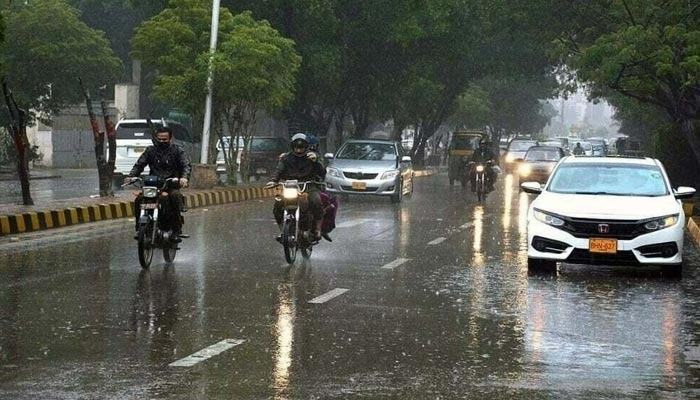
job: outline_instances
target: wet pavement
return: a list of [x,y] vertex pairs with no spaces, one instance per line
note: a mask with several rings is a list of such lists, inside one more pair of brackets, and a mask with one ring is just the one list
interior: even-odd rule
[[[30,171],[30,190],[31,196],[35,203],[44,203],[56,200],[79,198],[90,198],[90,196],[99,196],[99,184],[98,173],[96,169],[57,169],[35,168]],[[21,204],[23,199],[19,180],[10,174],[0,174],[0,204]]]
[[682,280],[664,279],[653,273],[564,264],[556,276],[528,276],[526,264],[525,212],[531,197],[519,191],[510,177],[503,178],[483,207],[459,187],[449,188],[445,174],[417,179],[414,196],[397,205],[384,198],[354,198],[341,204],[333,242],[317,245],[310,260],[286,266],[281,246],[272,239],[278,231],[271,218],[270,199],[192,210],[186,216],[185,232],[190,233],[173,265],[165,265],[157,254],[150,270],[140,270],[131,221],[115,220],[0,239],[0,398],[243,398],[247,399],[410,398],[502,398],[543,399],[696,398],[700,395],[699,252],[688,240],[685,248],[686,266]]

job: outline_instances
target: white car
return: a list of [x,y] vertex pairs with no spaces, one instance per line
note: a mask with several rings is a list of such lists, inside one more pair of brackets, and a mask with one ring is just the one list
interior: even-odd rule
[[680,199],[694,196],[695,189],[687,187],[672,188],[664,168],[658,160],[649,158],[619,158],[611,157],[585,158],[568,156],[559,161],[545,187],[536,182],[525,182],[520,185],[526,193],[540,194],[529,207],[527,223],[528,251],[528,269],[533,270],[555,270],[557,262],[584,264],[629,265],[648,265],[661,266],[664,270],[674,274],[680,274],[682,267],[682,256],[685,222],[685,217]]

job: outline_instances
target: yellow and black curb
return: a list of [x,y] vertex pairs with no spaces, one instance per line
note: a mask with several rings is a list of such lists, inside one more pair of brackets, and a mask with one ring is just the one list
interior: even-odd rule
[[[50,229],[98,221],[134,217],[133,200],[110,203],[34,212],[29,212],[12,215],[0,215],[0,236]],[[239,189],[224,189],[199,192],[191,194],[182,193],[188,208],[197,208],[243,201],[274,196],[274,190],[260,187],[252,187]]]
[[689,201],[683,203],[684,212],[686,216],[687,222],[687,228],[690,235],[693,240],[693,243],[698,247],[700,247],[700,206],[697,202],[693,201]]
[[[121,218],[134,217],[133,200],[94,205],[81,206],[43,211],[29,212],[12,215],[0,215],[0,236],[16,234],[51,229],[91,222]],[[185,191],[183,195],[188,208],[198,208],[263,198],[274,197],[275,189],[266,189],[262,187],[249,187],[247,188],[224,188],[198,192],[189,194]],[[434,175],[437,171],[432,169],[413,172],[415,177]]]

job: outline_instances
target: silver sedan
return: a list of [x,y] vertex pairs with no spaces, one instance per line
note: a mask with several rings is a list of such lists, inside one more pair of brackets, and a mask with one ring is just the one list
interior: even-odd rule
[[390,196],[393,202],[400,202],[404,195],[410,195],[413,190],[413,169],[410,156],[405,155],[402,147],[399,142],[382,140],[349,140],[342,145],[336,154],[329,153],[324,156],[330,160],[327,170],[326,181],[328,191],[333,193]]

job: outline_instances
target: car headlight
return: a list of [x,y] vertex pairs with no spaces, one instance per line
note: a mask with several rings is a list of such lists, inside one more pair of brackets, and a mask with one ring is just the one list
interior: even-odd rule
[[533,211],[535,219],[546,224],[556,227],[560,227],[566,224],[564,220],[556,216],[542,211],[535,208]]
[[507,163],[511,163],[514,162],[514,158],[515,159],[513,155],[509,153],[509,154],[506,155],[505,160]]
[[530,165],[526,164],[522,164],[519,169],[519,174],[524,177],[525,177],[529,176],[532,170]]
[[400,170],[390,170],[383,173],[380,179],[383,180],[387,180],[392,179],[398,176],[400,172]]
[[674,225],[678,222],[679,218],[678,214],[675,214],[648,221],[644,225],[645,229],[652,231],[660,230],[666,228],[670,227]]
[[144,187],[142,191],[144,197],[149,198],[153,198],[157,197],[158,191],[159,190],[155,187]]
[[339,170],[335,168],[327,168],[327,174],[331,176],[337,177],[341,177],[341,174]]

